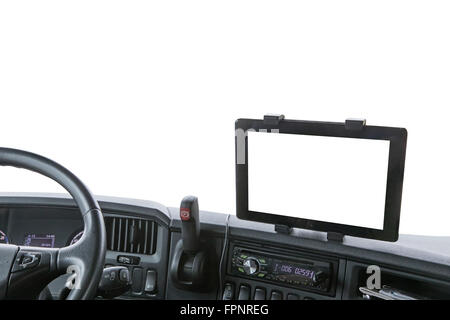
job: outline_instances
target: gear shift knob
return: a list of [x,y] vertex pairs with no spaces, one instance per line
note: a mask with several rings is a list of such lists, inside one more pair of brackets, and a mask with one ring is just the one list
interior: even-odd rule
[[200,228],[199,209],[198,202],[198,198],[194,196],[187,196],[183,198],[180,207],[180,214],[182,230],[183,249],[187,252],[196,252],[199,250]]

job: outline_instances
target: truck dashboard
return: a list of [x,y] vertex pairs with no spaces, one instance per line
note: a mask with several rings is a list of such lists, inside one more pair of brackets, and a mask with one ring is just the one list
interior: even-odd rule
[[[366,285],[368,266],[380,266],[383,283],[397,292],[424,299],[450,299],[450,237],[435,237],[403,235],[394,243],[346,236],[343,242],[328,240],[325,233],[296,229],[292,235],[274,231],[273,225],[250,221],[244,221],[231,214],[200,211],[201,246],[207,249],[210,257],[209,270],[201,272],[203,279],[199,279],[200,287],[189,287],[189,273],[176,268],[177,245],[182,237],[181,228],[180,208],[169,208],[156,202],[98,196],[97,200],[102,210],[107,236],[105,267],[121,266],[129,270],[131,285],[127,291],[114,298],[152,300],[170,299],[203,300],[340,300],[369,298],[359,289]],[[41,194],[1,193],[0,198],[0,227],[3,243],[61,248],[77,242],[83,230],[83,222],[74,201],[68,196],[57,194]],[[61,299],[68,275],[61,275],[50,283],[40,295],[41,299]]]

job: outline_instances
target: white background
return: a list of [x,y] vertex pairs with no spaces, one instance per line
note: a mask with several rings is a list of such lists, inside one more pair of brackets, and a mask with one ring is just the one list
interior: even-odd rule
[[390,141],[310,136],[255,132],[248,131],[248,158],[249,210],[308,219],[365,227],[383,230],[389,151]]
[[[368,118],[368,124],[407,127],[409,135],[400,231],[406,233],[450,235],[450,203],[448,199],[450,175],[449,131],[450,79],[450,3],[446,1],[211,1],[2,1],[0,7],[0,145],[30,150],[50,157],[72,170],[97,194],[151,199],[170,206],[178,206],[183,196],[191,193],[199,196],[201,209],[234,213],[234,120],[240,117],[261,117],[266,113],[282,113],[293,119],[341,121],[351,116]],[[0,191],[59,191],[58,187],[42,178],[16,169],[0,168]]]

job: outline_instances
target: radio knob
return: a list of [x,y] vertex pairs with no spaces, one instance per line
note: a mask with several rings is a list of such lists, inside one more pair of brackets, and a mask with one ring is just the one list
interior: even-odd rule
[[243,268],[245,272],[247,275],[251,275],[256,274],[259,270],[259,261],[254,258],[248,258],[244,260],[243,264]]

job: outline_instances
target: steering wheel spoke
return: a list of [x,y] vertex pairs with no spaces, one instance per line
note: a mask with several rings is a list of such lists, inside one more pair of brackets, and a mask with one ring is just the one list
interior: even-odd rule
[[61,274],[60,270],[57,267],[57,260],[59,249],[49,248],[23,247],[12,246],[17,248],[14,260],[12,261],[11,266],[7,294],[7,299],[35,299],[48,283]]

